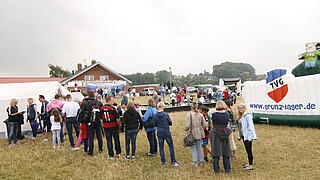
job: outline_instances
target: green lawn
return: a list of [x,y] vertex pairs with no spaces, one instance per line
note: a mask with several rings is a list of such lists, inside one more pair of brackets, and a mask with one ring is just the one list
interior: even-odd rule
[[[191,166],[191,152],[189,148],[183,147],[181,142],[185,134],[183,125],[185,120],[186,112],[170,113],[173,120],[174,124],[171,130],[175,144],[176,155],[177,159],[184,166],[175,168],[169,167],[162,167],[159,156],[151,158],[143,156],[148,150],[148,145],[145,132],[140,132],[138,136],[137,147],[136,161],[125,161],[123,155],[120,159],[112,160],[107,160],[107,152],[106,143],[104,139],[104,154],[95,153],[95,157],[88,157],[81,151],[75,152],[68,149],[69,145],[67,140],[61,149],[53,149],[50,141],[46,143],[41,143],[41,137],[35,142],[28,140],[23,140],[21,145],[9,149],[7,146],[7,140],[0,140],[0,179],[165,179],[248,179],[320,179],[319,157],[320,153],[320,133],[319,129],[264,125],[256,125],[258,140],[253,143],[255,170],[250,172],[244,172],[241,167],[246,161],[246,155],[242,143],[237,141],[237,151],[238,159],[232,162],[232,174],[228,176],[223,174],[217,176],[211,172],[212,165],[208,163],[203,167],[195,168]],[[125,151],[124,146],[124,134],[121,134],[122,150]],[[169,155],[167,152],[167,158],[169,161]]]

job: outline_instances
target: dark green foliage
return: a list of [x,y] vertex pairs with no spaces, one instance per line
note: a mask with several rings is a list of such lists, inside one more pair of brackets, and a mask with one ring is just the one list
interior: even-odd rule
[[72,74],[71,73],[71,72],[67,70],[62,69],[62,67],[57,65],[56,66],[51,64],[47,65],[49,66],[50,72],[49,70],[50,77],[67,77]]
[[213,73],[212,75],[217,78],[235,78],[240,77],[242,81],[242,82],[250,80],[258,80],[258,78],[256,74],[255,75],[255,70],[250,64],[244,63],[240,63],[224,62],[226,63],[221,63],[223,64],[213,66]]

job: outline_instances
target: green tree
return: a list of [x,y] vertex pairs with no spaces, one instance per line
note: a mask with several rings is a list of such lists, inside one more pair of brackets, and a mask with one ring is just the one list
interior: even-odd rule
[[64,70],[61,66],[49,64],[48,67],[49,65],[50,72],[49,70],[50,77],[67,77],[72,74],[71,73],[71,72],[67,70]]
[[217,78],[235,78],[240,77],[243,82],[245,81],[252,80],[257,80],[258,78],[256,74],[255,73],[255,69],[249,64],[244,63],[240,63],[224,62],[226,63],[221,63],[223,64],[213,66],[213,71],[212,75]]

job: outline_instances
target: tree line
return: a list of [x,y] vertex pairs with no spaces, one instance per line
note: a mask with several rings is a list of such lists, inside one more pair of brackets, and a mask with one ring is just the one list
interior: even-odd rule
[[[214,65],[211,72],[204,71],[198,74],[190,74],[183,76],[177,76],[173,74],[166,70],[162,70],[155,73],[148,72],[146,73],[122,74],[123,76],[132,81],[133,85],[152,84],[158,84],[162,83],[167,84],[170,82],[170,77],[174,84],[178,86],[183,86],[185,83],[189,86],[193,86],[199,84],[218,84],[220,78],[241,78],[242,82],[254,80],[258,80],[258,76],[256,75],[254,67],[246,63],[241,63],[225,62],[218,65]],[[66,77],[72,74],[71,72],[57,65],[49,64],[49,70],[50,77]]]

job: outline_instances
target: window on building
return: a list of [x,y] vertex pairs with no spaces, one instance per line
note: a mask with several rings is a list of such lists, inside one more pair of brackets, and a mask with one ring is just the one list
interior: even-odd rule
[[87,75],[89,76],[84,76],[84,80],[87,81],[94,81],[94,76],[92,75]]
[[100,81],[108,81],[109,80],[109,76],[100,76]]

